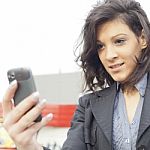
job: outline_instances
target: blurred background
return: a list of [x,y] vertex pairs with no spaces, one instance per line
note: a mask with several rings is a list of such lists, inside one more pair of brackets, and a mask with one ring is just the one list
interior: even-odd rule
[[[58,1],[50,0],[11,0],[7,0],[3,1],[0,1],[0,66],[0,100],[2,97],[4,92],[8,85],[6,75],[6,71],[11,68],[23,66],[31,67],[34,75],[52,74],[74,72],[79,71],[79,69],[75,62],[74,63],[75,57],[73,51],[74,49],[85,19],[89,11],[97,1],[95,0],[56,0]],[[144,0],[138,0],[146,11],[149,16],[150,11],[148,1]]]
[[[83,79],[81,75],[81,72],[74,60],[75,60],[74,50],[86,17],[90,9],[96,4],[97,0],[51,0],[4,0],[0,2],[0,102],[8,85],[6,73],[8,69],[18,67],[30,67],[34,75],[37,87],[40,92],[42,97],[46,98],[50,104],[59,105],[76,105],[79,97],[82,91],[82,85]],[[58,137],[57,133],[63,133],[59,136],[59,140],[60,145],[62,144],[67,131],[69,126],[63,127],[65,128],[54,127],[50,125],[41,131],[41,134],[43,134],[42,139],[38,139],[43,142],[46,140],[44,134],[50,132],[51,136],[51,140],[53,137],[54,142],[53,147],[55,144],[55,140],[56,136]],[[138,0],[146,11],[150,18],[150,12],[149,5],[147,0]]]
[[73,52],[85,19],[88,12],[92,5],[95,4],[96,0],[63,0],[65,1],[57,0],[58,1],[50,0],[25,0],[27,1],[19,0],[6,0],[4,1],[0,1],[0,53],[0,96],[1,98],[8,84],[6,77],[6,71],[11,68],[18,67],[26,66],[31,68],[34,75],[52,74],[74,72],[79,71],[78,67],[74,61],[75,57]]

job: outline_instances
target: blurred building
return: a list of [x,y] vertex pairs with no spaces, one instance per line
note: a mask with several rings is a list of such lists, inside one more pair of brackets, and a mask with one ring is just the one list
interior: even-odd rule
[[47,99],[49,103],[58,104],[77,104],[79,96],[82,91],[83,79],[81,72],[74,72],[72,73],[63,73],[55,74],[41,75],[37,75],[35,76],[35,80],[37,88],[37,89],[40,93],[41,97]]

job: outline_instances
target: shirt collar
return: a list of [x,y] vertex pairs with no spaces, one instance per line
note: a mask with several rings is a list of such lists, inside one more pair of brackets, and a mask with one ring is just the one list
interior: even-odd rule
[[145,91],[147,83],[147,72],[143,77],[135,86],[138,90],[141,96],[144,96],[145,95]]
[[[142,97],[143,95],[144,97],[146,88],[147,82],[147,74],[148,76],[147,72],[137,84],[135,84],[135,86],[139,92]],[[121,83],[117,82],[117,91],[120,91],[120,84]]]

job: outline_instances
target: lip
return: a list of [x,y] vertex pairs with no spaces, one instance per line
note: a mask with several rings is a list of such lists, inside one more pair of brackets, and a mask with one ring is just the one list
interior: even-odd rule
[[121,67],[125,64],[123,63],[117,63],[115,64],[107,66],[112,70],[115,71],[119,71],[120,68],[121,70]]

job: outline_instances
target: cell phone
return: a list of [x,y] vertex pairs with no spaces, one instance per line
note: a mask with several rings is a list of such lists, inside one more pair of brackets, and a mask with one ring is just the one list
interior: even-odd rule
[[[15,68],[8,70],[7,75],[9,82],[10,84],[13,80],[17,80],[18,84],[18,87],[13,99],[14,99],[14,104],[15,106],[20,103],[23,99],[32,94],[32,93],[37,91],[36,88],[35,82],[33,76],[32,72],[30,68],[20,67],[22,68]],[[40,114],[37,119],[36,118],[35,122],[38,122],[42,120],[42,116]]]

